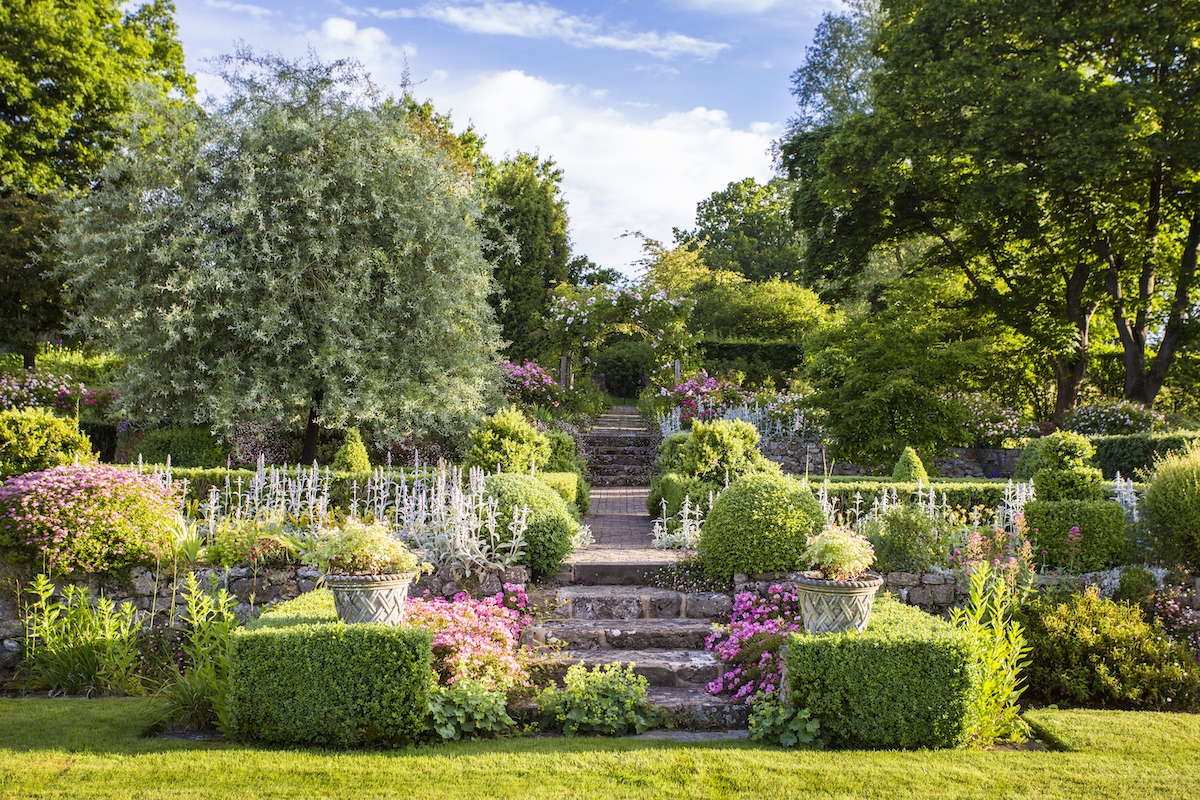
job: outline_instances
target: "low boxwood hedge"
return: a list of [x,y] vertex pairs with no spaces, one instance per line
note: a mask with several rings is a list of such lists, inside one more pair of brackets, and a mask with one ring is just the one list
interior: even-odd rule
[[1068,566],[1064,551],[1071,528],[1078,527],[1080,531],[1078,567],[1084,571],[1093,571],[1103,569],[1118,559],[1124,547],[1125,533],[1125,513],[1117,502],[1090,500],[1034,500],[1025,504],[1024,516],[1035,558],[1050,566]]
[[1098,436],[1089,438],[1097,450],[1092,460],[1102,471],[1105,479],[1112,480],[1119,471],[1123,478],[1139,479],[1142,475],[1153,470],[1155,459],[1173,452],[1181,452],[1200,440],[1200,431],[1179,431],[1161,434],[1145,433],[1121,436]]
[[330,592],[318,590],[282,605],[234,633],[231,640],[228,715],[234,740],[341,747],[368,745],[401,745],[416,741],[425,731],[432,666],[432,637],[428,631],[402,627],[394,628],[378,625],[346,625],[337,620]]
[[953,748],[967,743],[973,723],[973,702],[983,685],[984,671],[969,636],[944,621],[884,596],[877,597],[870,625],[865,632],[828,635],[791,634],[787,639],[786,668],[789,704],[807,709],[820,724],[821,735],[829,746],[863,748]]

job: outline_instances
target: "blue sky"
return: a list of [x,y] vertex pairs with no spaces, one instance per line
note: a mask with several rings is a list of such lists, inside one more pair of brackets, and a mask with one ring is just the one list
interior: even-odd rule
[[473,121],[495,159],[519,150],[553,157],[562,169],[574,252],[632,275],[639,245],[619,235],[635,229],[669,243],[672,227],[692,227],[696,203],[733,181],[752,176],[763,182],[772,176],[767,150],[795,109],[789,84],[823,12],[840,10],[835,0],[665,0],[661,2],[508,2],[501,0],[176,0],[178,25],[189,69],[197,75],[202,92],[222,92],[204,59],[231,52],[238,40],[257,49],[299,58],[311,47],[324,61],[348,56],[360,60],[383,90],[398,94],[406,58],[417,98],[432,100],[438,111],[451,114],[459,130]]

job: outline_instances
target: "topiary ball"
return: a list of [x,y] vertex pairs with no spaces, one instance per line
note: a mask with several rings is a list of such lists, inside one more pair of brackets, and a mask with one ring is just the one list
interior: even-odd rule
[[572,517],[565,500],[553,489],[536,477],[517,473],[501,473],[487,476],[485,483],[486,492],[498,500],[500,513],[497,527],[508,537],[508,527],[512,520],[514,507],[528,506],[527,524],[524,553],[519,562],[529,567],[534,578],[555,574],[572,548],[572,537],[578,529],[578,524]]
[[1148,523],[1168,553],[1192,570],[1200,571],[1200,447],[1194,447],[1188,451],[1172,453],[1158,460],[1146,491],[1144,501]]
[[357,430],[348,430],[342,445],[335,455],[332,467],[333,471],[352,472],[367,472],[371,470],[370,460],[361,436]]
[[551,445],[546,435],[536,431],[515,407],[501,410],[485,420],[481,426],[470,433],[470,446],[467,452],[466,467],[481,467],[486,473],[498,470],[503,472],[528,473],[533,465],[540,469],[547,464],[551,455]]
[[707,574],[714,579],[729,580],[734,574],[792,570],[799,566],[809,536],[818,534],[826,522],[819,503],[811,491],[795,478],[773,473],[754,473],[737,480],[717,498],[703,525],[699,546],[702,563]]
[[151,564],[170,553],[174,543],[173,523],[177,519],[181,498],[177,490],[164,488],[156,478],[127,469],[106,465],[63,466],[13,477],[0,485],[0,548],[13,562],[43,565],[52,575],[75,578],[96,574],[115,574],[139,564]]
[[1043,438],[1040,447],[1042,467],[1054,470],[1063,470],[1089,466],[1088,461],[1095,453],[1095,448],[1082,434],[1065,431],[1059,431]]
[[79,430],[73,422],[56,416],[48,410],[36,408],[6,410],[0,413],[0,478],[74,463],[77,458],[80,463],[90,463],[96,461],[89,438]]
[[929,475],[922,461],[913,448],[906,446],[894,467],[892,477],[893,481],[914,483],[929,484]]

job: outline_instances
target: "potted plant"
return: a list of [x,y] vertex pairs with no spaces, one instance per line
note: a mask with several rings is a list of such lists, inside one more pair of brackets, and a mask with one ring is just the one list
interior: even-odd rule
[[814,574],[797,578],[802,616],[808,633],[835,633],[851,630],[864,631],[868,624],[875,595],[884,582],[882,576],[866,572],[874,560],[874,550],[869,541],[845,527],[829,526],[818,535],[810,537],[802,557]]
[[405,617],[408,586],[419,572],[427,572],[432,569],[392,535],[388,526],[378,523],[369,524],[352,520],[340,528],[322,529],[314,534],[300,557],[304,564],[317,567],[322,573],[325,585],[333,592],[338,618],[345,623],[376,623],[394,626],[401,624]]

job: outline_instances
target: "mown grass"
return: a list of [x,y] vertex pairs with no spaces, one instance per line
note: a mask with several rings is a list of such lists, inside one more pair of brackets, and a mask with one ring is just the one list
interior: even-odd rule
[[1158,798],[1187,795],[1200,779],[1200,716],[1100,711],[1036,711],[1027,716],[1045,737],[1066,750],[1058,752],[887,751],[789,752],[742,742],[684,743],[631,739],[516,739],[419,747],[405,750],[336,752],[313,749],[287,749],[143,737],[150,715],[148,701],[124,699],[82,700],[0,699],[0,798],[447,798],[672,798],[976,798]]

